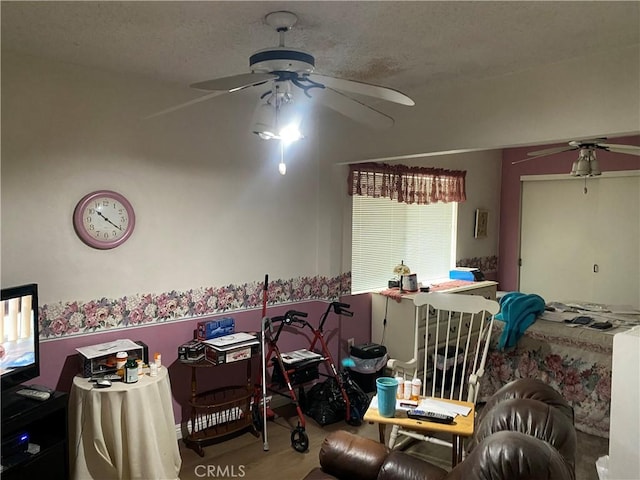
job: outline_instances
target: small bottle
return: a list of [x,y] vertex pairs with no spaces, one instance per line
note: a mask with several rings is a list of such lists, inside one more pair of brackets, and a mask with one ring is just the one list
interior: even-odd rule
[[404,381],[403,394],[403,399],[408,400],[411,398],[412,384],[411,380],[406,380]]
[[422,383],[420,379],[418,378],[414,378],[411,383],[411,400],[418,400],[421,393],[421,389]]
[[124,383],[134,383],[138,381],[138,364],[135,358],[131,358],[126,361],[125,368]]
[[404,380],[401,376],[397,376],[396,379],[398,383],[397,393],[396,398],[402,400],[404,397]]
[[154,361],[158,368],[161,366],[161,354],[156,352],[154,355]]
[[127,352],[121,351],[122,352],[117,352],[116,357],[116,369],[123,369],[126,362],[128,356]]

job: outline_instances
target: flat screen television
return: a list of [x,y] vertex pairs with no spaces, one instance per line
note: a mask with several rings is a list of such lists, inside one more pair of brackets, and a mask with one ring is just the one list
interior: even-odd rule
[[40,375],[39,354],[38,301],[38,291],[37,284],[27,284],[10,288],[1,289],[0,311],[3,315],[0,324],[0,368],[1,388],[3,394],[25,382]]

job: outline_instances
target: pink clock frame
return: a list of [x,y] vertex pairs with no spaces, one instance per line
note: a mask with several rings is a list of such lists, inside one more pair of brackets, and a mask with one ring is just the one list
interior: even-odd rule
[[[75,208],[73,216],[73,223],[76,233],[84,243],[91,247],[102,250],[115,248],[125,242],[131,235],[135,226],[135,212],[130,202],[122,194],[109,190],[97,190],[86,195],[79,201]],[[85,229],[83,219],[85,210],[90,203],[96,199],[102,197],[106,197],[119,202],[126,210],[128,217],[128,222],[124,234],[119,238],[112,240],[100,240],[94,237]]]

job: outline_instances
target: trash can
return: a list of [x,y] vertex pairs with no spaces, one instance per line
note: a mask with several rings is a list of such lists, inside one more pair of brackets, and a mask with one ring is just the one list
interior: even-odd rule
[[[450,389],[454,381],[456,385],[461,380],[464,360],[464,351],[459,349],[457,359],[456,356],[455,344],[448,347],[444,346],[437,350],[437,355],[433,356],[435,367],[438,370],[436,378],[438,389],[444,373],[444,389]],[[455,380],[453,377],[454,365],[456,371]]]
[[376,379],[381,376],[388,360],[388,356],[386,347],[382,345],[373,343],[367,343],[350,347],[350,358],[354,361],[355,365],[349,368],[350,376],[365,393],[375,392],[376,388]]

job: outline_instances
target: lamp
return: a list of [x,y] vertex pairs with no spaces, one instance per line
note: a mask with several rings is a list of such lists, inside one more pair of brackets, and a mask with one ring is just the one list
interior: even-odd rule
[[405,265],[403,260],[402,259],[401,264],[395,266],[393,270],[393,273],[399,276],[399,277],[406,274],[410,274],[411,273],[410,268],[406,265]]
[[300,112],[295,107],[292,95],[290,91],[288,82],[274,82],[274,89],[261,96],[257,107],[254,113],[254,118],[251,130],[264,140],[280,140],[280,161],[278,166],[279,174],[286,175],[286,165],[284,161],[284,147],[304,137],[300,132],[301,118]]
[[260,97],[254,116],[252,131],[262,138],[267,140],[274,139],[282,140],[287,144],[291,143],[298,140],[303,137],[300,131],[301,119],[300,113],[296,109],[294,101],[289,86],[289,82],[274,82],[275,86],[273,90],[266,93]]
[[600,169],[595,150],[588,148],[581,148],[578,159],[574,161],[572,166],[571,175],[580,177],[597,176],[602,174]]
[[393,273],[397,275],[398,281],[398,286],[401,293],[404,293],[403,286],[403,276],[411,274],[410,268],[401,261],[401,264],[394,266]]

